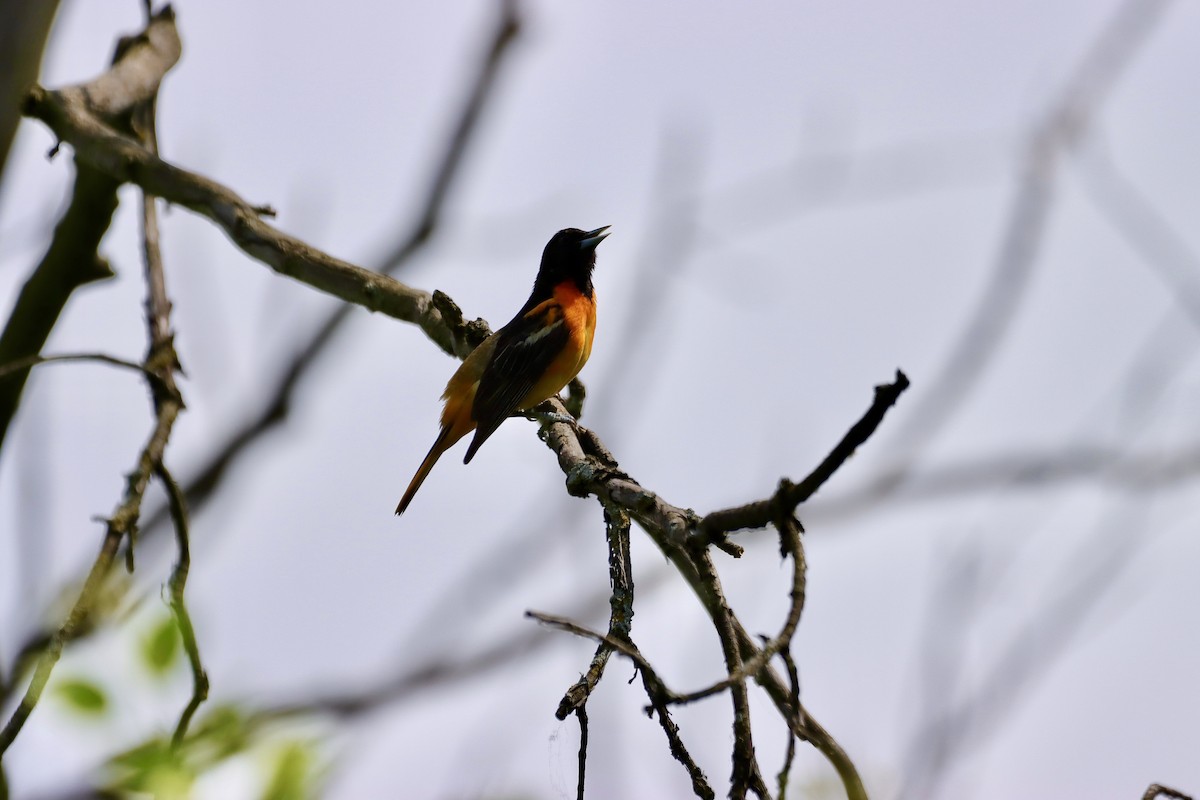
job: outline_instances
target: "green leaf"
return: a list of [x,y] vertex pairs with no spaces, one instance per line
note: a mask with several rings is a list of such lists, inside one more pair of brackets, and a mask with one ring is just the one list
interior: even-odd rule
[[174,616],[164,615],[141,640],[141,655],[146,666],[153,674],[161,676],[173,667],[178,660],[181,650],[181,640]]
[[215,762],[223,760],[244,750],[252,743],[251,734],[245,715],[234,705],[214,706],[193,728],[187,738],[208,752],[208,756]]
[[144,791],[157,800],[186,800],[192,796],[192,789],[196,776],[184,766],[172,765],[160,768],[150,772],[145,776]]
[[104,714],[107,710],[108,704],[107,697],[103,689],[95,683],[83,678],[70,678],[63,680],[56,685],[55,692],[72,710],[88,716],[98,716]]
[[146,771],[164,762],[171,761],[173,757],[170,748],[168,739],[157,737],[116,755],[110,759],[110,763],[114,766],[134,771]]
[[303,800],[315,796],[315,766],[316,756],[309,743],[298,741],[286,743],[276,755],[271,779],[263,795],[263,800]]
[[170,746],[169,741],[164,738],[156,738],[112,758],[109,765],[110,776],[107,784],[109,788],[121,792],[134,792],[151,796],[158,800],[184,800],[190,796],[192,787],[196,779],[195,771]]

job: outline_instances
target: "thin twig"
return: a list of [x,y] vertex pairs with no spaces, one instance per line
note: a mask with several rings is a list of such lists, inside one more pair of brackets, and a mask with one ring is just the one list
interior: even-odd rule
[[166,488],[171,514],[175,527],[178,550],[178,559],[169,581],[170,604],[189,663],[193,678],[193,690],[189,701],[182,713],[173,734],[171,742],[172,749],[178,749],[186,735],[189,723],[200,706],[207,698],[209,687],[208,678],[202,664],[194,628],[184,597],[190,566],[189,524],[185,497],[181,488],[164,465],[160,464],[156,473]]
[[37,661],[32,678],[21,701],[0,733],[0,759],[12,743],[37,705],[63,649],[85,626],[101,593],[121,542],[137,523],[142,499],[153,469],[159,464],[174,421],[181,407],[179,401],[167,400],[160,408],[153,431],[139,454],[137,465],[127,478],[125,494],[107,523],[105,536],[77,600],[61,626],[53,633]]
[[703,800],[714,800],[715,794],[703,772],[687,750],[681,739],[678,726],[671,717],[669,708],[665,701],[665,687],[652,681],[651,675],[639,668],[644,687],[650,700],[650,708],[646,711],[648,715],[656,716],[667,738],[671,755],[682,765],[688,773],[694,794]]
[[[172,417],[182,409],[183,403],[174,379],[174,370],[180,365],[175,351],[170,321],[171,304],[166,292],[155,196],[142,190],[140,220],[142,232],[144,271],[146,283],[145,316],[148,343],[145,361],[147,367],[161,373],[161,381],[150,385],[155,413],[161,415],[169,404],[173,407],[168,411]],[[158,150],[156,123],[157,92],[135,106],[131,120],[132,129],[147,150],[157,156]],[[135,520],[129,531],[125,553],[127,571],[132,572],[134,568],[134,554],[138,528]],[[162,464],[161,450],[152,466],[156,471]]]
[[151,381],[163,383],[163,376],[143,363],[139,363],[102,353],[74,353],[56,354],[43,356],[39,355],[31,356],[15,361],[0,365],[0,377],[22,369],[26,369],[43,364],[55,363],[88,361],[102,363],[121,368],[139,372]]
[[803,610],[806,591],[806,563],[800,535],[801,529],[799,522],[791,515],[790,502],[793,486],[785,479],[781,483],[775,497],[775,509],[780,514],[775,525],[780,532],[781,550],[785,555],[791,555],[793,563],[793,579],[789,594],[790,606],[780,631],[774,638],[770,639],[735,673],[729,674],[726,678],[700,690],[675,697],[671,702],[677,704],[685,704],[717,694],[736,684],[757,676],[777,653],[784,652],[789,648]]
[[[619,508],[606,506],[604,510],[609,553],[610,601],[610,618],[607,638],[629,641],[631,633],[634,590],[630,557],[630,520],[627,514]],[[583,707],[602,677],[612,648],[605,641],[601,641],[585,674],[566,692],[557,709],[556,717],[562,721],[571,713]]]
[[[778,796],[781,800],[785,800],[790,779],[790,775],[796,752],[796,737],[789,727],[785,759],[777,776]],[[798,670],[789,649],[783,649],[780,654],[785,664],[792,696],[797,698],[796,712],[798,713],[800,708],[799,700],[800,692],[800,687]]]
[[[566,477],[568,492],[576,496],[595,495],[624,509],[639,523],[687,582],[712,616],[720,599],[695,562],[700,544],[688,548],[689,534],[701,521],[693,512],[670,504],[623,472],[595,434],[580,426],[558,422],[542,427],[543,440],[556,454],[560,468]],[[788,684],[773,670],[765,666],[755,677],[797,736],[813,744],[834,766],[851,800],[864,800],[867,795],[853,762],[832,736],[803,707],[797,711]],[[753,659],[760,649],[737,619],[732,616],[731,622],[743,660]],[[553,411],[566,412],[558,400],[550,400],[546,405]]]
[[527,610],[525,616],[548,626],[607,645],[613,651],[631,660],[637,667],[650,702],[646,712],[651,715],[657,713],[660,724],[666,734],[672,756],[683,765],[688,772],[694,793],[705,800],[713,800],[715,794],[703,773],[684,746],[680,737],[678,727],[670,717],[668,702],[674,695],[661,680],[653,667],[629,639],[620,639],[588,629],[566,618]]
[[[631,641],[621,639],[589,629],[564,617],[530,610],[525,612],[525,616],[547,626],[604,644],[612,650],[629,659],[642,671],[650,674],[654,683],[666,687],[659,678],[656,670]],[[669,692],[665,692],[666,696],[674,696]]]
[[773,520],[777,504],[783,503],[793,512],[796,506],[810,498],[876,430],[887,412],[910,385],[908,378],[902,371],[897,370],[894,382],[875,387],[875,398],[870,408],[849,430],[816,468],[798,484],[792,485],[781,495],[741,506],[709,513],[699,524],[698,530],[705,541],[719,541],[726,533],[741,529],[763,527]]
[[585,781],[588,739],[588,718],[585,705],[582,704],[575,708],[575,713],[578,719],[580,728],[580,742],[578,756],[577,800],[585,800]]
[[33,675],[23,697],[0,732],[0,763],[5,752],[13,742],[36,707],[67,642],[72,640],[85,623],[114,562],[119,544],[126,532],[118,520],[128,520],[128,514],[122,512],[131,502],[131,497],[134,493],[131,486],[125,500],[109,522],[103,542],[78,598],[64,622],[55,632],[37,660]]
[[1192,796],[1186,794],[1178,790],[1161,785],[1157,783],[1153,783],[1147,789],[1143,795],[1143,800],[1154,800],[1158,797],[1167,797],[1176,800],[1192,800]]
[[[761,775],[754,748],[750,716],[749,696],[744,679],[732,682],[729,687],[733,709],[733,746],[730,798],[745,798],[748,791],[752,791],[762,799],[770,796]],[[744,665],[743,656],[737,640],[733,614],[724,596],[720,581],[708,550],[704,549],[693,554],[693,562],[706,589],[701,601],[709,615],[720,640],[727,672],[731,675],[740,674]]]

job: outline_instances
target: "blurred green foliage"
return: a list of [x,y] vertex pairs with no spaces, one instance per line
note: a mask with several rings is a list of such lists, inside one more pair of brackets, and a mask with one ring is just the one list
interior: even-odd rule
[[178,662],[181,654],[181,639],[175,618],[169,614],[162,614],[142,638],[140,644],[140,655],[143,663],[152,674],[162,676],[169,672]]
[[263,800],[306,800],[316,796],[319,780],[318,753],[314,742],[296,740],[285,743],[278,751],[274,758],[274,766],[270,780],[262,796]]
[[66,704],[69,709],[83,715],[93,717],[104,715],[109,705],[106,692],[96,683],[83,677],[71,677],[56,682],[54,688],[55,695]]

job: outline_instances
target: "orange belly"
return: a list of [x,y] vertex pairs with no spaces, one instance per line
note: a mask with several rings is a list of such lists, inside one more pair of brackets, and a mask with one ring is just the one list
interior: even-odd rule
[[526,410],[557,394],[579,373],[590,357],[596,325],[596,305],[594,295],[589,299],[573,286],[559,286],[555,291],[555,300],[563,310],[565,320],[571,333],[571,338],[540,381],[528,393],[519,406],[521,410]]
[[[590,300],[573,287],[559,287],[555,293],[555,300],[562,309],[572,337],[541,379],[532,388],[519,405],[519,410],[526,410],[557,394],[576,376],[589,359],[594,337],[596,318],[594,297]],[[441,418],[442,426],[450,428],[446,444],[447,448],[477,427],[471,412],[479,384],[479,379],[494,352],[498,334],[492,334],[472,352],[450,379],[443,394],[444,404]]]

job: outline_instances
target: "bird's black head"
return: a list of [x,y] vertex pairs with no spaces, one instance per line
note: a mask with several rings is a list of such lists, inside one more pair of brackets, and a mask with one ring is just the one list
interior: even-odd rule
[[595,251],[600,242],[609,235],[609,225],[591,231],[569,228],[561,230],[552,237],[544,249],[540,267],[533,294],[548,296],[553,293],[554,287],[566,280],[573,280],[581,292],[590,298],[593,292],[591,278],[596,259]]

